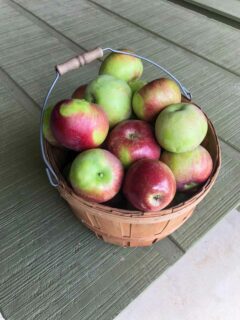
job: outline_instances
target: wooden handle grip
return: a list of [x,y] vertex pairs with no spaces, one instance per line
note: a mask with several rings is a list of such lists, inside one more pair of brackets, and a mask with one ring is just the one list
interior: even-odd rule
[[62,64],[56,66],[56,70],[58,71],[61,76],[69,71],[77,69],[82,66],[91,62],[103,56],[103,52],[102,48],[99,47],[95,49],[77,56],[69,60]]

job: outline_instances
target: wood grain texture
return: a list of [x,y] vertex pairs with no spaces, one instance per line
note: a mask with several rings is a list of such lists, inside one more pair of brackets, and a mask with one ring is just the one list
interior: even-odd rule
[[[240,129],[239,125],[240,117],[238,105],[239,97],[240,78],[237,76],[163,39],[152,36],[140,28],[131,26],[125,21],[111,14],[104,12],[82,0],[81,1],[73,0],[70,2],[66,0],[59,2],[58,7],[52,2],[49,3],[45,0],[40,3],[31,0],[29,1],[22,0],[21,3],[34,14],[38,16],[55,29],[62,33],[67,37],[78,43],[87,50],[91,49],[97,45],[110,46],[114,48],[129,47],[138,53],[151,58],[165,67],[175,74],[192,92],[195,101],[201,105],[215,125],[217,132],[222,139],[240,150],[240,143],[239,139]],[[50,63],[54,64],[62,59],[56,57],[64,55],[63,48],[62,51],[57,50],[53,53],[56,54],[55,61],[52,53],[43,66],[34,64],[34,73],[23,65],[20,67],[10,67],[6,69],[32,97],[34,95],[38,101],[42,100],[45,92],[45,90],[38,91],[36,87],[41,88],[45,84],[50,82]],[[68,92],[68,86],[73,87],[75,73],[88,81],[96,75],[97,71],[91,72],[92,64],[78,72],[67,75],[63,79],[66,84],[62,86],[63,92],[57,88],[56,97],[59,93],[61,97]],[[154,68],[145,64],[144,78],[151,79],[164,75]],[[29,77],[34,79],[34,88],[26,86],[26,80]],[[20,81],[26,72],[25,81]],[[64,11],[64,15],[60,13]],[[99,26],[96,28],[92,26]]]
[[240,202],[240,154],[233,152],[231,148],[225,144],[222,144],[222,167],[218,179],[212,189],[206,197],[197,207],[196,211],[188,221],[178,230],[171,236],[186,250],[198,239],[224,216],[226,212],[237,206]]
[[0,252],[1,258],[0,265],[1,281],[0,285],[1,297],[0,307],[7,320],[36,319],[102,319],[111,319],[120,311],[170,264],[182,255],[181,251],[168,239],[149,249],[127,250],[114,246],[107,245],[99,240],[76,220],[65,203],[48,183],[39,154],[38,139],[38,121],[14,99],[9,96],[4,89],[0,87],[0,115],[2,125],[0,131],[1,142],[0,159],[0,166],[2,191],[0,197]]
[[220,65],[220,66],[240,75],[240,68],[239,64],[240,60],[239,53],[240,42],[239,31],[218,21],[216,21],[198,13],[165,0],[147,2],[143,0],[131,1],[124,0],[120,2],[116,1],[100,0],[91,0],[89,1],[99,4],[146,29],[179,45],[184,47],[192,52]]
[[[110,320],[171,264],[175,262],[192,244],[233,207],[239,203],[239,153],[226,144],[222,144],[223,166],[217,184],[186,225],[173,234],[172,240],[166,239],[149,248],[127,250],[103,243],[79,223],[71,213],[65,202],[60,198],[55,190],[49,186],[39,154],[38,137],[39,114],[30,97],[40,106],[54,74],[53,67],[76,54],[79,46],[79,53],[98,45],[118,47],[129,47],[136,51],[152,58],[171,70],[193,92],[194,98],[204,109],[214,122],[220,136],[240,151],[239,130],[239,77],[166,40],[150,34],[146,31],[110,13],[106,13],[85,1],[69,0],[51,2],[44,0],[40,2],[30,0],[18,1],[31,12],[25,13],[10,5],[11,1],[1,0],[0,5],[0,66],[9,74],[13,81],[12,85],[0,71],[0,142],[1,146],[0,153],[1,192],[0,199],[0,275],[0,307],[7,320],[92,319]],[[70,96],[73,90],[79,85],[89,81],[97,74],[99,63],[95,63],[63,77],[53,94],[51,102]],[[146,65],[145,70],[146,80],[159,76],[159,72]],[[135,17],[144,13],[141,7],[137,6],[135,13],[129,10]],[[145,7],[147,13],[156,2],[146,2]],[[226,35],[226,27],[221,25],[219,33]],[[224,56],[225,49],[218,54],[218,63]],[[238,70],[238,66],[234,59],[230,67]],[[115,2],[109,1],[109,5],[115,6]],[[126,12],[130,4],[125,3]],[[21,93],[13,88],[17,85]],[[8,92],[3,88],[2,84],[8,88]]]
[[[41,105],[52,80],[55,72],[54,68],[57,63],[63,62],[79,53],[84,52],[80,48],[74,52],[72,49],[70,49],[58,39],[49,34],[45,29],[40,27],[13,9],[7,4],[3,3],[0,8],[0,26],[1,30],[0,35],[0,41],[1,45],[0,52],[0,64],[4,69],[17,83],[21,87],[40,105]],[[57,86],[53,93],[50,103],[54,103],[61,99],[70,97],[72,93],[78,85],[83,84],[83,81],[89,81],[97,72],[96,64],[93,63],[87,67],[65,76],[61,79],[62,87]],[[12,16],[15,23],[11,22]]]
[[225,17],[229,18],[238,22],[240,22],[240,4],[239,0],[230,0],[226,1],[212,0],[185,0],[185,1],[198,6],[200,7],[216,13]]

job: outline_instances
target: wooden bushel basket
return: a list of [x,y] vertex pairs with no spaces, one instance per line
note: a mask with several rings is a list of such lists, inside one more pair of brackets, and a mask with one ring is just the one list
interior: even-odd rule
[[[221,163],[221,158],[219,142],[213,125],[206,115],[208,122],[208,132],[202,144],[209,152],[213,161],[213,169],[210,177],[194,195],[188,200],[170,208],[155,212],[145,212],[115,208],[100,204],[90,202],[85,200],[76,194],[63,176],[62,171],[65,159],[65,155],[63,150],[53,147],[48,142],[44,141],[45,156],[54,171],[58,181],[57,189],[62,197],[67,201],[73,212],[82,223],[88,228],[94,232],[97,237],[109,243],[125,247],[149,246],[172,233],[182,225],[192,214],[197,204],[205,197],[212,187],[217,177]],[[190,101],[183,97],[182,102]]]

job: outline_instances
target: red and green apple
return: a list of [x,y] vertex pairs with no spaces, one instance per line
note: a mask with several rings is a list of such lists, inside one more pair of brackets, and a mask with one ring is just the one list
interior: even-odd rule
[[90,103],[84,100],[73,99],[69,99],[58,102],[53,109],[50,124],[54,137],[65,147],[73,150],[78,151],[96,147],[103,143],[108,133],[109,127],[109,123],[106,115],[102,108],[96,104]]
[[176,191],[176,182],[173,174],[169,167],[161,161],[148,159],[143,159],[137,161],[131,166],[127,172],[124,183],[123,187],[123,191],[126,197],[133,206],[140,210],[145,211],[158,211],[162,209],[168,205],[173,199],[175,195]]
[[161,78],[152,81],[145,85],[134,94],[132,102],[133,106],[133,110],[138,118],[146,121],[150,121],[154,120],[161,110],[170,104],[177,103],[181,102],[181,92],[179,86],[173,80],[165,78]]
[[212,171],[213,165],[212,159],[208,151],[202,146],[198,146],[198,147],[191,151],[182,153],[175,153],[164,151],[161,157],[161,161],[163,161],[172,171],[175,177],[178,191],[185,191],[190,190],[195,188],[206,181],[209,177]]
[[100,203],[105,202],[113,198],[119,191],[121,187],[124,172],[123,167],[120,161],[112,154],[107,150],[95,148],[95,149],[88,150],[84,151],[77,156],[74,160],[71,167],[69,176],[70,182],[75,192],[82,197],[87,200]]
[[124,166],[127,167],[137,160],[145,158],[152,159],[159,159],[160,155],[160,148],[159,144],[155,141],[154,133],[152,127],[147,123],[143,121],[139,120],[125,120],[113,128],[108,137],[106,141],[108,150],[118,157]]

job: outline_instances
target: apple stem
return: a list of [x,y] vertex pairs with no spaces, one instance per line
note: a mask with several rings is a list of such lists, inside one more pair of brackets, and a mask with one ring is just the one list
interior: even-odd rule
[[137,138],[137,134],[135,133],[131,133],[130,135],[129,133],[129,138],[132,140],[136,138]]
[[102,176],[104,176],[102,172],[98,173],[99,177],[102,178],[104,177]]

